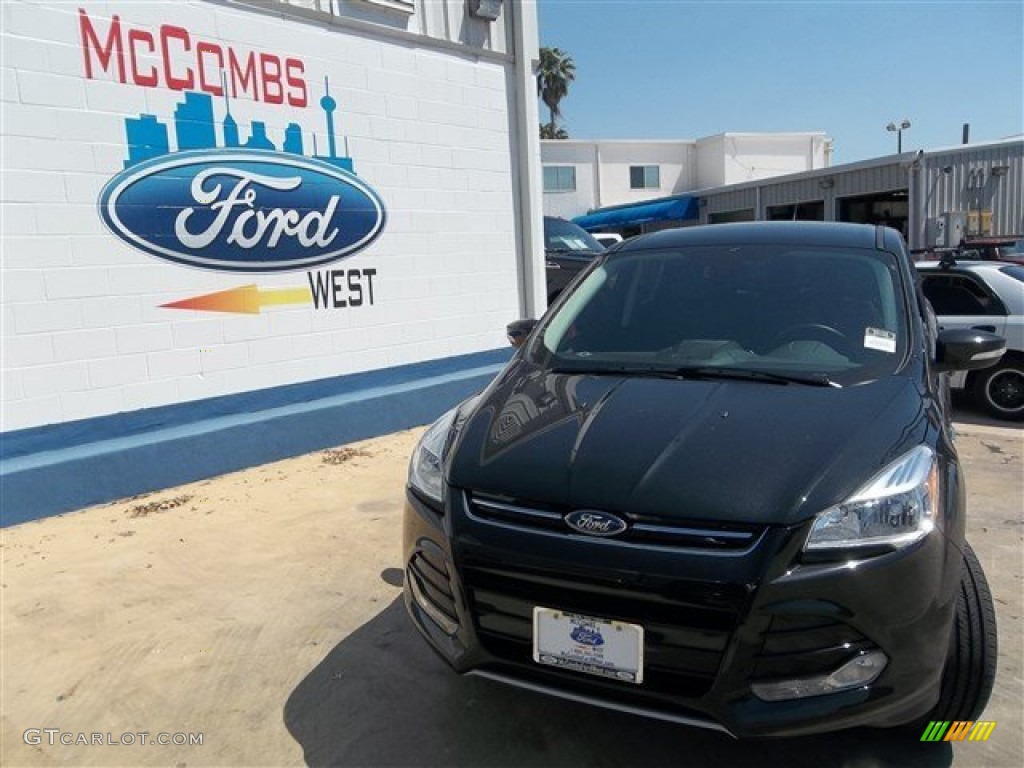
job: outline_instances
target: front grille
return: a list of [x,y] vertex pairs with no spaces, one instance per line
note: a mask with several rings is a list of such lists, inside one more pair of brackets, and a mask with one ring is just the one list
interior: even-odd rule
[[831,673],[856,654],[876,648],[875,644],[854,628],[842,621],[830,616],[810,615],[779,615],[773,617],[757,658],[753,678],[762,680],[812,676]]
[[[622,514],[609,509],[625,522],[628,527],[611,541],[676,549],[694,549],[736,553],[743,553],[754,547],[765,531],[765,526],[734,525],[684,521],[652,515]],[[574,536],[585,536],[574,531],[564,522],[564,516],[576,510],[475,493],[467,497],[469,515],[477,521],[532,531],[545,531],[555,535]]]
[[[748,594],[745,586],[674,582],[661,588],[625,587],[615,581],[574,577],[544,571],[501,568],[488,564],[478,563],[464,565],[460,570],[480,641],[489,652],[503,661],[532,666],[532,627],[533,607],[539,605],[587,615],[639,624],[645,629],[644,689],[679,696],[699,697],[713,685],[724,652]],[[564,677],[573,673],[544,669],[552,675]]]

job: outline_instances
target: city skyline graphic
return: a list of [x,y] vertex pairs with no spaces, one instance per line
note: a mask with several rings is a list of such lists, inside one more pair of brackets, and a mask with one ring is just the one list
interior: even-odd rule
[[[153,114],[141,113],[136,117],[129,117],[124,120],[129,157],[123,162],[126,169],[153,158],[185,151],[215,149],[251,149],[304,155],[303,131],[299,123],[291,122],[285,127],[282,145],[278,148],[268,134],[266,123],[262,121],[251,121],[248,139],[243,144],[239,125],[231,113],[231,102],[224,87],[225,118],[220,124],[215,120],[213,96],[199,91],[188,91],[174,109],[173,126],[176,149],[172,150],[168,125]],[[324,155],[317,154],[316,132],[312,132],[314,158],[354,174],[354,165],[351,157],[338,155],[334,113],[337,109],[337,101],[329,94],[329,79],[324,77],[324,94],[318,102],[324,111],[328,153]],[[222,132],[222,144],[217,142],[218,126]]]

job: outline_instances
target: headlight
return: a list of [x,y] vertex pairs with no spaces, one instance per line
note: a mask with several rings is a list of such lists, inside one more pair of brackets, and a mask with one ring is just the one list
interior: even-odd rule
[[885,468],[849,499],[818,514],[805,545],[805,550],[816,551],[874,546],[903,547],[921,539],[935,527],[941,506],[938,496],[938,469],[934,452],[928,446],[918,446]]
[[445,445],[449,433],[460,407],[456,407],[447,412],[431,425],[421,438],[411,457],[408,480],[410,485],[426,497],[439,503],[443,501],[442,463]]

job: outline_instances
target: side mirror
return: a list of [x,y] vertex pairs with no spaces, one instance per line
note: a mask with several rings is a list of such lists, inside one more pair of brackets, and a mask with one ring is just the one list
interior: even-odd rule
[[1004,338],[988,332],[971,329],[946,329],[938,333],[935,366],[938,371],[975,370],[989,367],[997,363],[1006,350],[1006,342]]
[[521,347],[529,335],[537,325],[538,321],[534,319],[523,319],[507,324],[506,331],[510,343],[513,347],[517,348]]

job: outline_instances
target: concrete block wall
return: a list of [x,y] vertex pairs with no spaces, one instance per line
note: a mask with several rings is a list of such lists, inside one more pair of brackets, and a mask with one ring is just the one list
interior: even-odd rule
[[[3,120],[2,242],[2,426],[7,432],[321,379],[503,347],[505,323],[519,314],[510,130],[509,59],[371,33],[199,0],[142,3],[114,2],[49,3],[6,0],[0,5]],[[305,155],[327,151],[325,115],[319,104],[327,77],[338,106],[335,115],[338,151],[351,157],[358,177],[376,190],[387,210],[387,227],[367,249],[319,269],[374,270],[372,305],[316,308],[311,303],[264,307],[258,315],[163,308],[163,304],[256,283],[260,290],[309,287],[308,271],[244,274],[195,269],[152,257],[108,232],[98,212],[99,193],[128,159],[125,119],[152,114],[168,127],[172,152],[175,147],[174,115],[186,92],[169,87],[167,74],[217,83],[219,59],[211,51],[300,61],[305,105],[275,104],[242,88],[229,102],[244,143],[257,120],[280,150],[288,124],[301,126]],[[84,43],[83,14],[102,48],[117,16],[123,41],[126,75],[120,78],[116,52],[104,63],[100,51]],[[159,30],[168,25],[187,32],[189,51],[175,31],[162,55]],[[218,139],[227,113],[224,98],[212,96]],[[157,85],[137,85],[133,74],[157,78]]]

